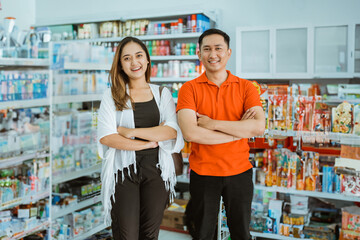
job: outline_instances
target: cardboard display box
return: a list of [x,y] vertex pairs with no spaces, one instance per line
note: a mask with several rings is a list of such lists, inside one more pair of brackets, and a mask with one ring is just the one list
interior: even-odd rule
[[186,206],[188,202],[188,200],[179,199],[175,199],[174,201],[164,212],[163,221],[162,219],[161,227],[165,229],[172,230],[172,229],[177,230],[186,231],[187,229],[186,228],[184,219]]

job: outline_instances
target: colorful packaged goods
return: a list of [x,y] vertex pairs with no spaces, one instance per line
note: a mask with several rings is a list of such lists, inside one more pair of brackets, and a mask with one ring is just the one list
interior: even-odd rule
[[315,108],[313,121],[312,128],[313,131],[326,132],[330,132],[331,128],[331,112],[330,108],[327,104],[319,102],[316,102],[315,104]]
[[360,136],[360,104],[358,104],[354,106],[354,129],[353,133]]
[[349,175],[342,174],[341,177],[341,192],[345,194],[351,195],[360,196],[360,177]]
[[322,192],[323,192],[334,193],[332,192],[340,193],[340,180],[339,175],[336,175],[334,169],[334,167],[327,166],[323,166],[323,171],[322,169],[323,174],[322,179]]
[[296,183],[297,185],[297,176],[299,175],[301,166],[300,165],[300,159],[298,155],[294,153],[292,153],[291,155],[290,153],[289,166],[288,175],[287,188],[297,189],[295,188],[297,188]]
[[348,144],[342,143],[341,146],[341,150],[340,157],[342,158],[355,159],[360,160],[360,143],[358,144]]
[[350,207],[346,207],[342,208],[342,232],[346,234],[345,235],[343,234],[344,239],[359,239],[360,233],[360,208],[356,206],[348,206]]
[[332,109],[332,132],[343,133],[351,133],[352,129],[352,106],[351,104],[347,102],[343,102],[335,108]]
[[305,190],[310,191],[314,191],[316,190],[317,182],[319,182],[319,153],[315,152],[303,152],[302,159],[304,162],[305,160],[305,166],[304,170],[305,174]]
[[295,153],[287,149],[277,149],[273,150],[268,150],[264,151],[263,156],[263,169],[265,173],[265,186],[274,186],[290,188],[294,189],[301,190],[313,191],[320,190],[319,163],[319,153],[315,152],[303,152],[301,158]]
[[295,113],[294,130],[301,131],[309,131],[313,130],[313,120],[315,109],[315,107],[316,97],[312,97],[300,96],[297,99]]
[[290,88],[286,85],[275,85],[273,86],[268,86],[268,128],[276,130],[291,130],[292,126],[292,122],[291,118],[292,112],[292,107],[290,102],[291,98],[289,94]]

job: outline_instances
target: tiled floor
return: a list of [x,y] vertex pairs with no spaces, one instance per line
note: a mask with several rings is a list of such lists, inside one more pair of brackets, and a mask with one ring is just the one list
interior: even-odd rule
[[192,239],[190,235],[176,232],[168,231],[164,230],[160,230],[159,236],[159,240],[190,240]]

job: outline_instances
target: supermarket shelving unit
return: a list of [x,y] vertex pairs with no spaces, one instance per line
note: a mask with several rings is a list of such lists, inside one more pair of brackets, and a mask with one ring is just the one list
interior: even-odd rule
[[61,208],[56,211],[53,211],[52,214],[52,218],[56,219],[57,218],[61,217],[76,211],[90,206],[98,203],[101,201],[101,197],[99,196],[95,196],[95,197],[82,201],[78,203],[71,204],[71,205],[64,208]]
[[[13,71],[20,70],[24,71],[29,70],[49,71],[49,85],[50,87],[51,75],[49,68],[49,59],[16,58],[0,58],[0,62],[1,70],[6,70]],[[50,157],[49,150],[51,149],[47,148],[28,151],[25,152],[21,155],[0,159],[0,168],[6,168],[18,165],[25,161],[32,159],[36,159]],[[0,109],[16,109],[38,107],[50,107],[50,97],[46,98],[24,100],[6,101],[0,102]],[[42,199],[49,198],[51,194],[50,189],[46,191],[39,192],[23,197],[17,198],[7,202],[2,202],[0,205],[0,211],[13,208],[21,204],[27,204],[36,202]],[[20,233],[16,233],[13,237],[4,238],[11,240],[21,239],[34,233],[44,230],[49,230],[50,223],[50,219],[44,219],[38,226]]]

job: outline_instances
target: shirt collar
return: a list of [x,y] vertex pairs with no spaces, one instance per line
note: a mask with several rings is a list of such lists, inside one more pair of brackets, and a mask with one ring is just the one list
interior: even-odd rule
[[[237,81],[237,80],[234,75],[233,76],[229,70],[226,70],[228,74],[228,78],[226,79],[224,83],[238,82]],[[199,76],[196,80],[198,82],[204,82],[211,83],[209,82],[213,83],[210,81],[209,81],[205,73],[205,72]]]

